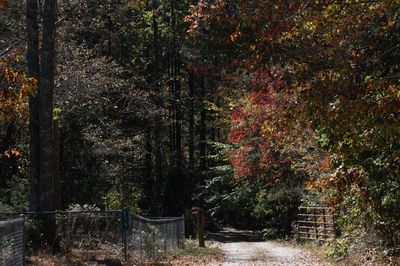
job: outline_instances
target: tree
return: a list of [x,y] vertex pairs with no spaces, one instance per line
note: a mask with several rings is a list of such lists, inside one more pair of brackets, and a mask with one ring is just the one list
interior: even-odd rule
[[[30,135],[29,142],[30,146],[29,159],[30,165],[29,169],[30,197],[30,211],[37,211],[40,209],[39,204],[39,193],[38,189],[40,177],[39,178],[40,170],[40,148],[39,125],[39,99],[38,94],[34,95],[31,95],[29,99],[29,129]],[[28,0],[26,9],[27,25],[27,53],[28,75],[38,81],[39,81],[40,77],[39,54],[39,45],[38,4],[36,0]]]
[[[152,18],[153,40],[153,83],[155,96],[156,100],[155,101],[156,105],[160,108],[162,103],[161,96],[160,97],[161,87],[160,62],[159,32],[158,20],[159,14],[159,6],[156,0],[152,0]],[[160,198],[160,193],[163,181],[162,151],[161,134],[162,124],[161,122],[162,118],[160,114],[155,117],[154,128],[154,145],[155,155],[154,153],[155,161],[155,174],[154,172],[156,188],[152,188],[159,192],[156,193],[159,195],[153,195],[157,198]],[[152,176],[149,177],[152,178]]]
[[[56,0],[51,0],[45,1],[43,7],[43,24],[41,54],[39,54],[39,34],[38,17],[39,11],[37,1],[29,0],[26,7],[27,23],[27,36],[28,48],[27,52],[28,70],[29,75],[39,81],[39,89],[38,94],[30,96],[30,191],[30,209],[33,211],[53,211],[55,206],[54,195],[54,159],[55,157],[53,131],[53,98],[55,57],[54,53],[55,47]],[[44,225],[47,229],[45,237],[48,244],[52,245],[55,238],[55,218],[51,215],[46,215],[43,219]]]
[[[45,0],[43,10],[43,28],[40,67],[39,99],[40,103],[39,120],[40,157],[40,175],[39,198],[41,210],[48,211],[53,211],[55,206],[54,193],[54,148],[53,125],[53,99],[54,81],[55,59],[56,7],[56,0]],[[45,222],[47,230],[47,240],[51,245],[54,240],[55,236],[55,217],[50,216]]]

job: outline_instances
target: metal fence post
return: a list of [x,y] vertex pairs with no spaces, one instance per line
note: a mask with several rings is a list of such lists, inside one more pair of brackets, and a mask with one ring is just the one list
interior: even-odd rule
[[25,252],[26,246],[25,225],[25,215],[23,214],[22,213],[21,217],[23,221],[22,226],[22,252],[23,266],[27,265],[26,264],[26,259],[25,255],[26,256]]
[[185,248],[185,228],[186,230],[185,225],[185,217],[186,216],[182,215],[181,226],[180,236],[181,244],[180,248]]
[[125,207],[121,212],[122,234],[124,249],[124,257],[126,261],[127,259],[127,248],[128,242],[127,235],[129,228],[129,209]]

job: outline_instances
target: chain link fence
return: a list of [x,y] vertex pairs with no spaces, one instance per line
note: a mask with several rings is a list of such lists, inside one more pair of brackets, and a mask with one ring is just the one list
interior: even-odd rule
[[[86,255],[105,254],[120,258],[136,257],[154,258],[158,255],[178,248],[182,248],[184,244],[184,217],[162,217],[146,218],[120,210],[113,211],[68,211],[35,213],[31,212],[25,213],[26,219],[20,218],[0,223],[0,266],[7,265],[22,265],[9,260],[5,261],[5,258],[18,259],[23,262],[24,254],[24,220],[28,233],[26,250],[33,243],[41,243],[41,239],[28,239],[36,236],[40,236],[44,228],[39,225],[48,216],[54,217],[56,222],[56,237],[60,247],[66,252],[76,254],[82,253]],[[0,219],[12,219],[21,215],[16,213],[0,213]]]
[[146,218],[133,214],[129,216],[129,229],[127,237],[128,250],[136,255],[144,256],[152,258],[156,257],[160,253],[167,252],[179,248],[183,248],[184,244],[184,217],[157,218]]
[[0,266],[12,266],[10,265],[20,266],[24,265],[25,261],[24,233],[24,217],[19,218],[5,221],[0,221]]
[[57,237],[60,242],[61,247],[64,249],[72,248],[83,249],[88,249],[97,247],[101,245],[114,244],[120,245],[122,237],[121,220],[121,211],[90,211],[86,212],[56,212],[56,227]]

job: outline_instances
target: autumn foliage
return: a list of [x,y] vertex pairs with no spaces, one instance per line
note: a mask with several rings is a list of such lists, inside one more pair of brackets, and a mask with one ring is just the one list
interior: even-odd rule
[[272,154],[275,149],[274,143],[276,144],[282,137],[281,132],[277,129],[280,127],[279,123],[282,116],[281,110],[285,104],[285,100],[279,97],[278,92],[289,90],[282,78],[282,74],[277,70],[272,70],[268,68],[260,68],[256,72],[253,78],[250,89],[244,95],[235,108],[231,115],[231,130],[228,136],[229,143],[234,144],[234,148],[230,152],[230,158],[232,165],[236,168],[236,178],[253,176],[263,172],[263,168],[268,167],[272,162],[273,158]]
[[[349,208],[350,201],[358,203],[350,208],[357,210],[371,206],[364,220],[344,215],[345,219],[355,219],[350,223],[359,223],[379,231],[390,244],[400,243],[399,234],[387,233],[391,230],[400,232],[399,216],[400,194],[399,190],[400,122],[399,108],[400,104],[399,62],[400,56],[399,42],[398,3],[394,1],[294,1],[272,0],[268,1],[199,1],[198,5],[192,6],[191,15],[186,19],[191,25],[189,32],[196,36],[211,36],[216,46],[221,48],[232,47],[238,51],[232,59],[232,64],[224,67],[224,73],[236,73],[231,69],[241,69],[250,73],[252,78],[245,88],[241,98],[233,100],[233,110],[231,114],[231,130],[227,140],[233,147],[229,154],[237,178],[270,175],[268,168],[288,159],[296,165],[311,154],[314,147],[304,147],[313,142],[321,152],[326,152],[328,156],[317,156],[310,160],[303,167],[311,175],[307,184],[310,189],[320,191],[322,203],[334,206],[339,210]],[[289,149],[293,142],[304,143],[303,147],[310,150],[299,157],[277,156],[275,152]],[[320,174],[316,176],[315,171],[318,167],[310,165],[311,160],[319,164]]]
[[28,104],[27,101],[29,95],[34,92],[37,85],[36,80],[27,77],[25,73],[14,68],[10,66],[10,62],[3,60],[0,63],[0,101],[1,105],[0,112],[0,121],[23,121],[26,117]]
[[6,0],[1,0],[0,3],[0,9],[6,9],[9,5],[8,1]]

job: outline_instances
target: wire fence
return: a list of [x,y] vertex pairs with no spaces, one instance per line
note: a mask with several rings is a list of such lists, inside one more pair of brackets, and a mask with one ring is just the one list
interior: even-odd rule
[[0,266],[8,266],[12,265],[19,266],[24,265],[25,261],[24,235],[24,217],[6,221],[0,221]]
[[128,239],[127,238],[128,246],[128,250],[141,256],[145,255],[147,257],[156,257],[161,252],[167,252],[176,248],[183,248],[184,242],[184,217],[158,218],[146,218],[136,215],[130,215]]
[[80,249],[90,249],[100,246],[98,245],[113,244],[120,245],[122,237],[121,220],[121,211],[93,211],[89,212],[56,212],[56,227],[57,237],[60,242],[61,247],[65,249],[75,248]]
[[[11,254],[21,260],[24,256],[23,249],[30,249],[29,245],[34,242],[40,245],[42,240],[34,237],[42,235],[42,231],[47,229],[40,226],[40,222],[51,216],[56,221],[56,238],[62,250],[73,253],[96,254],[109,254],[117,258],[139,257],[154,258],[161,253],[165,253],[184,246],[184,217],[157,217],[147,218],[132,214],[125,210],[115,210],[113,211],[70,211],[42,212],[38,213],[30,212],[24,213],[26,218],[19,218],[15,220],[0,222],[0,266],[7,265],[21,265],[1,261],[6,257],[3,253]],[[19,213],[0,213],[0,219],[12,219],[19,216]],[[29,235],[27,241],[28,245],[24,248],[24,219]]]

